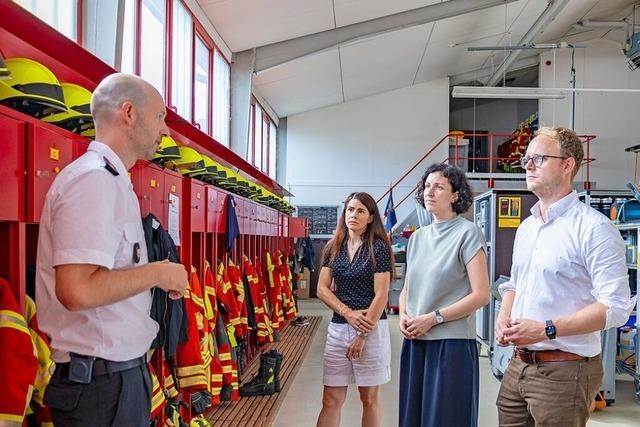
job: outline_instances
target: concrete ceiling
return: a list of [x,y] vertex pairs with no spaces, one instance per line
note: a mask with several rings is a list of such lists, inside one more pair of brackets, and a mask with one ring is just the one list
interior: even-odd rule
[[[547,0],[521,0],[436,21],[361,38],[293,60],[258,73],[254,78],[254,85],[279,117],[283,117],[449,76],[454,81],[471,81],[484,79],[503,62],[505,52],[468,52],[467,46],[516,45],[547,6]],[[231,50],[237,52],[366,21],[435,4],[441,1],[424,0],[197,0],[200,5]],[[609,29],[577,30],[572,26],[583,19],[600,20],[619,20],[629,15],[634,0],[571,0],[533,41],[539,43],[563,41],[576,42],[605,37],[620,41],[620,34]],[[527,56],[537,56],[541,51],[523,51],[511,69],[534,64]]]

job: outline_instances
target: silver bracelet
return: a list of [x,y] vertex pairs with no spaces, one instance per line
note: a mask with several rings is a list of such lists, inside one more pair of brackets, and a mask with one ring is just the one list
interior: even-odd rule
[[356,331],[357,336],[358,336],[364,339],[367,338],[368,334],[368,333],[360,331]]

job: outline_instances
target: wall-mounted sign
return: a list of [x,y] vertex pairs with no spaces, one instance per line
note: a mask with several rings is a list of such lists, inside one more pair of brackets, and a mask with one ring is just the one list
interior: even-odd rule
[[521,197],[513,196],[507,197],[498,197],[498,228],[516,228],[520,225],[522,216],[522,202]]
[[338,206],[298,206],[298,217],[307,217],[309,220],[308,229],[309,227],[309,235],[330,237],[336,228],[338,216]]

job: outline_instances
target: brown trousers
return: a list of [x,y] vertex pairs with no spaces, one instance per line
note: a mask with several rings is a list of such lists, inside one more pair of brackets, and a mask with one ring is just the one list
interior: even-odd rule
[[597,356],[583,361],[567,361],[527,364],[517,358],[512,359],[503,377],[497,400],[500,427],[581,427],[585,426],[590,414],[589,407],[600,388],[603,372],[601,357]]

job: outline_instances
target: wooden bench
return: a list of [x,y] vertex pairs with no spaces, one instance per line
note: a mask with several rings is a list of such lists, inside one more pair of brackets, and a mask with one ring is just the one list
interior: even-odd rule
[[[309,324],[305,326],[296,326],[289,324],[281,331],[280,341],[276,343],[271,343],[263,347],[262,351],[266,352],[273,348],[284,355],[283,363],[280,369],[280,375],[281,391],[268,396],[242,397],[238,402],[223,402],[211,410],[207,417],[213,427],[226,427],[230,426],[247,427],[270,427],[285,396],[308,351],[311,342],[322,320],[321,316],[307,316]],[[248,382],[257,372],[259,368],[259,355],[248,366],[242,378],[243,382]]]

